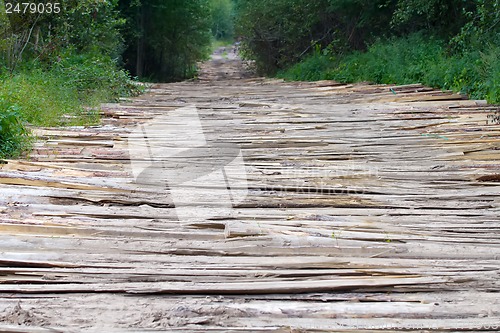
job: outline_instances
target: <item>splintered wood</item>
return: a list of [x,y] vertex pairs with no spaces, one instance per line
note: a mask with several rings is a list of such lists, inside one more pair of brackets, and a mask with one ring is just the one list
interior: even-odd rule
[[[497,331],[500,324],[500,182],[500,126],[486,122],[491,107],[480,101],[470,101],[450,92],[437,91],[420,85],[392,86],[360,84],[344,85],[333,82],[293,83],[257,78],[214,80],[225,73],[234,78],[236,61],[208,64],[199,81],[156,85],[145,95],[116,104],[102,105],[102,126],[85,128],[39,128],[35,130],[40,139],[27,160],[5,160],[0,167],[0,330],[12,332],[96,331],[245,332],[464,331]],[[205,185],[217,197],[225,191],[249,191],[227,214],[227,208],[214,205],[194,187],[185,202],[180,202],[162,182],[136,183],[130,165],[135,161],[126,142],[137,125],[161,122],[182,107],[194,107],[198,112],[207,146],[222,142],[240,147],[245,166],[238,175],[242,183]],[[187,168],[205,167],[218,157],[216,150],[200,151],[202,158],[180,162]],[[161,173],[164,164],[159,163],[150,170]],[[150,128],[157,137],[167,133]],[[178,215],[180,204],[186,214]]]

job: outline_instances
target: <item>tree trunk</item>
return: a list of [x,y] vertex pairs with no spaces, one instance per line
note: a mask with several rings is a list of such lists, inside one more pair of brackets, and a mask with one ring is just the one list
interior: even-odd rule
[[138,8],[138,18],[139,34],[137,44],[136,70],[136,74],[140,79],[143,75],[144,69],[144,35],[145,31],[144,20],[144,6],[142,3]]

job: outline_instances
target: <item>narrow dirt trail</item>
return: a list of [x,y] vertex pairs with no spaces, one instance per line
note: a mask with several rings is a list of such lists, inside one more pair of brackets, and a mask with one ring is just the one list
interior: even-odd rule
[[497,331],[500,324],[500,182],[500,125],[486,124],[490,105],[420,86],[341,85],[334,82],[294,83],[248,77],[240,60],[219,56],[204,65],[198,81],[155,85],[147,94],[118,104],[103,105],[102,126],[88,128],[36,129],[41,139],[27,161],[6,161],[0,167],[0,330],[11,332],[135,332],[142,331],[197,332],[243,332],[466,331]]

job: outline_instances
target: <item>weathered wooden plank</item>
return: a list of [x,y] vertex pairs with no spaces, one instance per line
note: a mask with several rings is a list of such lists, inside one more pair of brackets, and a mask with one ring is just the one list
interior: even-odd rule
[[[212,82],[225,70],[230,77],[240,77],[240,61],[207,68],[202,81],[154,85],[147,95],[102,106],[102,126],[34,129],[40,137],[28,161],[2,161],[0,175],[0,316],[1,330],[16,331],[19,323],[24,331],[78,331],[83,327],[103,331],[269,332],[312,331],[358,332],[425,330],[430,331],[492,331],[500,316],[498,299],[500,194],[496,179],[500,169],[500,125],[487,123],[487,114],[494,110],[483,101],[464,101],[462,96],[414,84],[402,86],[361,84],[344,85],[331,81],[307,83],[258,78]],[[198,191],[208,191],[215,198],[228,189],[226,184],[201,184],[184,189],[192,194],[187,201],[173,200],[167,186],[135,184],[129,162],[139,160],[128,152],[127,139],[135,125],[156,119],[158,124],[171,125],[167,113],[187,105],[197,106],[207,144],[224,142],[240,145],[246,168],[234,174],[249,185],[230,186],[239,191],[249,190],[247,197],[227,214]],[[164,130],[152,130],[150,136],[166,147],[183,142],[177,137],[166,140]],[[193,216],[178,220],[174,202],[191,208]],[[214,159],[200,153],[194,160],[207,167]],[[198,213],[209,206],[213,214],[207,218]],[[151,167],[150,171],[162,175],[163,167]]]

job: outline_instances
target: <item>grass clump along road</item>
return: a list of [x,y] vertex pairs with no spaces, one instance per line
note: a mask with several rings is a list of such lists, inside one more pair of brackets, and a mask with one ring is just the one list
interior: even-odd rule
[[65,126],[88,125],[96,124],[99,120],[98,106],[100,102],[116,100],[118,97],[132,95],[140,91],[140,87],[131,82],[127,73],[117,68],[111,59],[100,56],[80,55],[71,54],[65,56],[49,68],[39,64],[19,68],[12,72],[4,71],[0,77],[0,117],[2,125],[0,129],[0,158],[15,157],[28,149],[31,141],[30,136],[29,126]]

